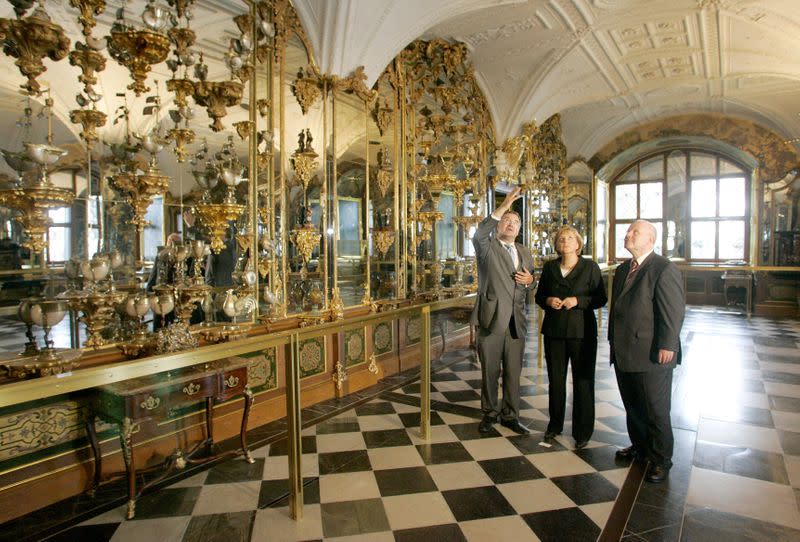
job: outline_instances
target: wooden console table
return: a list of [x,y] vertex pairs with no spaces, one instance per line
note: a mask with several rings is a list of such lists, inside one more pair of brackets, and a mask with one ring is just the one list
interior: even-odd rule
[[[120,439],[126,470],[128,489],[127,519],[134,518],[136,500],[146,488],[162,480],[175,468],[180,469],[191,463],[201,463],[222,457],[213,453],[213,405],[241,394],[245,400],[240,432],[241,451],[228,452],[234,454],[242,453],[248,462],[253,463],[246,441],[246,432],[249,413],[253,400],[253,395],[248,386],[248,361],[240,360],[225,360],[185,369],[178,372],[133,379],[95,388],[86,425],[95,460],[95,469],[92,490],[96,489],[100,482],[102,467],[102,458],[94,424],[97,417],[109,422],[118,424],[120,431]],[[205,401],[206,438],[187,453],[178,450],[170,457],[162,474],[137,490],[132,438],[142,420],[167,420],[177,408],[200,401]],[[196,460],[194,455],[203,448],[208,454]]]
[[722,274],[721,278],[723,283],[723,287],[726,306],[730,306],[735,304],[728,292],[734,288],[744,289],[744,306],[747,318],[750,318],[752,310],[752,292],[753,276],[752,272],[740,271],[729,272],[727,271]]

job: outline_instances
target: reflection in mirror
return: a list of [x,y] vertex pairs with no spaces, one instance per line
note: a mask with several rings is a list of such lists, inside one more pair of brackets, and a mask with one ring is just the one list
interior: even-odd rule
[[366,255],[364,251],[366,247],[362,222],[366,202],[368,166],[367,111],[364,102],[354,94],[338,90],[333,95],[335,103],[334,134],[335,147],[336,171],[334,220],[336,224],[335,269],[336,285],[344,306],[356,305],[361,303],[365,293]]
[[281,242],[284,248],[285,291],[288,313],[296,313],[322,309],[325,305],[327,293],[325,259],[327,210],[318,203],[327,200],[326,178],[323,166],[328,159],[329,141],[323,129],[328,99],[323,96],[314,69],[310,64],[310,57],[301,38],[293,33],[286,46],[284,72],[285,81],[282,94],[285,128],[282,135],[286,153],[282,153],[285,186],[283,204],[286,210],[285,229]]
[[[567,222],[574,227],[583,237],[584,247],[591,247],[593,242],[592,225],[594,219],[591,215],[591,191],[593,175],[592,169],[584,161],[575,161],[567,169],[567,184],[564,191],[567,208]],[[588,252],[584,249],[584,255]]]
[[378,94],[367,123],[369,146],[369,175],[371,182],[368,188],[370,213],[368,223],[370,231],[369,242],[369,263],[368,261],[370,296],[375,300],[398,298],[397,260],[399,256],[400,239],[397,233],[400,224],[396,205],[398,201],[395,180],[395,161],[394,157],[396,130],[394,105],[396,101],[394,90],[385,77],[380,77],[377,88]]
[[609,258],[608,243],[609,223],[608,219],[609,215],[609,185],[605,182],[595,178],[595,189],[594,194],[595,198],[594,205],[596,219],[594,238],[595,241],[593,246],[595,251],[594,258],[599,263],[608,262]]
[[686,246],[687,194],[687,158],[686,153],[679,151],[673,151],[666,156],[666,188],[667,192],[666,203],[666,250],[666,256],[672,258],[684,258],[686,254]]

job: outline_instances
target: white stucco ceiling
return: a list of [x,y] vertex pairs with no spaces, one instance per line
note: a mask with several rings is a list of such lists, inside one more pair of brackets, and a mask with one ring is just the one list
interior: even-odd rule
[[616,136],[637,125],[671,115],[698,112],[716,112],[749,119],[790,138],[800,135],[800,11],[795,0],[324,0],[295,0],[296,8],[311,37],[322,70],[345,75],[363,64],[371,84],[396,54],[412,39],[442,37],[468,43],[478,79],[485,92],[500,139],[518,134],[522,122],[540,122],[560,111],[569,157],[589,157]]
[[[396,54],[415,39],[440,37],[468,43],[478,80],[485,93],[500,141],[517,134],[524,122],[542,122],[554,113],[561,113],[568,158],[588,158],[616,136],[637,125],[668,116],[696,112],[717,112],[753,120],[789,139],[800,135],[800,12],[797,0],[292,0],[313,45],[313,54],[322,72],[344,76],[364,65],[370,86]],[[192,25],[210,68],[209,79],[224,79],[230,75],[222,60],[230,38],[239,34],[230,18],[248,9],[242,0],[197,0]],[[67,120],[69,110],[75,108],[78,69],[64,62],[45,61],[48,71],[39,79],[53,88],[56,114],[75,136],[81,130]],[[0,64],[7,76],[0,79],[0,106],[8,120],[17,118],[25,100],[16,92],[23,79],[9,57],[1,55]],[[110,60],[95,89],[105,96],[100,108],[112,114],[121,102],[114,94],[129,81],[126,70]],[[65,0],[49,0],[45,3],[54,20],[66,28],[73,43],[81,37],[75,9]],[[100,16],[94,35],[105,35],[122,0],[109,0],[105,13]],[[158,80],[166,106],[172,98],[163,85],[170,75],[164,63],[155,67],[149,81]],[[123,126],[109,123],[102,132],[104,140],[119,138]],[[224,121],[227,126],[246,117],[243,109],[236,107]],[[126,1],[131,17],[138,17],[145,0]],[[14,17],[9,3],[0,5],[0,17]],[[131,108],[141,110],[144,97],[136,100],[128,92]],[[213,135],[208,130],[197,138]],[[140,132],[147,126],[133,126]]]

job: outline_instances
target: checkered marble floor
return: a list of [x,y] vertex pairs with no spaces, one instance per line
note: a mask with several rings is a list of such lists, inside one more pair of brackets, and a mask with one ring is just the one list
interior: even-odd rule
[[[124,521],[122,506],[62,533],[55,540],[316,540],[596,540],[608,519],[620,489],[635,471],[613,456],[617,448],[628,444],[622,408],[605,341],[600,341],[596,379],[597,423],[589,447],[575,452],[569,424],[551,447],[541,441],[547,420],[547,381],[545,369],[537,366],[534,334],[530,334],[523,377],[521,420],[533,430],[530,436],[519,436],[498,425],[489,435],[478,434],[480,371],[468,350],[444,354],[455,362],[432,376],[432,439],[426,443],[419,438],[418,384],[410,384],[307,429],[303,432],[304,517],[297,523],[288,517],[286,444],[284,440],[256,450],[254,465],[233,459],[139,500],[136,520]],[[715,309],[690,308],[683,331],[684,363],[674,372],[673,423],[676,439],[675,464],[665,484],[641,484],[621,539],[633,542],[648,540],[800,541],[800,322],[786,319],[746,318]]]
[[501,427],[487,436],[478,433],[476,419],[446,412],[433,413],[430,443],[419,439],[419,407],[379,398],[303,431],[304,518],[296,523],[289,518],[286,495],[288,482],[285,440],[255,451],[256,463],[250,465],[241,460],[230,461],[139,500],[136,520],[124,522],[122,507],[94,518],[69,532],[71,539],[84,538],[120,540],[269,540],[348,539],[355,535],[369,535],[369,540],[484,540],[497,537],[513,540],[557,540],[565,524],[577,540],[594,540],[598,536],[629,468],[613,458],[615,447],[598,442],[576,453],[560,442],[547,446],[541,444],[541,432],[521,437]]

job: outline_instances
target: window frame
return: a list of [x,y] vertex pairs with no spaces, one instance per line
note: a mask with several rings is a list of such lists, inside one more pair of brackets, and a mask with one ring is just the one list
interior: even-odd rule
[[[744,245],[741,260],[748,261],[750,252],[751,234],[748,224],[752,218],[752,171],[737,160],[721,152],[697,147],[670,147],[639,156],[627,164],[609,183],[608,205],[609,209],[608,226],[608,262],[617,262],[626,260],[629,256],[617,256],[617,240],[616,235],[617,225],[629,224],[638,218],[617,219],[616,202],[617,187],[621,185],[637,185],[636,217],[641,217],[641,185],[658,182],[662,183],[661,242],[661,255],[668,255],[667,240],[669,234],[668,221],[668,157],[676,151],[682,152],[685,165],[684,196],[686,200],[686,211],[683,218],[685,251],[683,257],[687,262],[708,263],[721,263],[731,258],[719,258],[720,247],[719,242],[720,223],[731,220],[740,220],[744,222]],[[711,178],[715,180],[716,199],[714,216],[693,218],[691,213],[692,195],[692,181]],[[727,215],[723,216],[719,215],[721,187],[726,179],[744,178],[744,215]],[[714,258],[694,258],[691,249],[691,229],[694,222],[715,222]],[[693,153],[714,156],[714,173],[693,175],[691,165]],[[660,156],[662,164],[662,179],[641,179],[641,164]],[[737,167],[742,171],[720,174],[721,165],[725,161]],[[629,178],[632,168],[636,171],[634,179]]]

